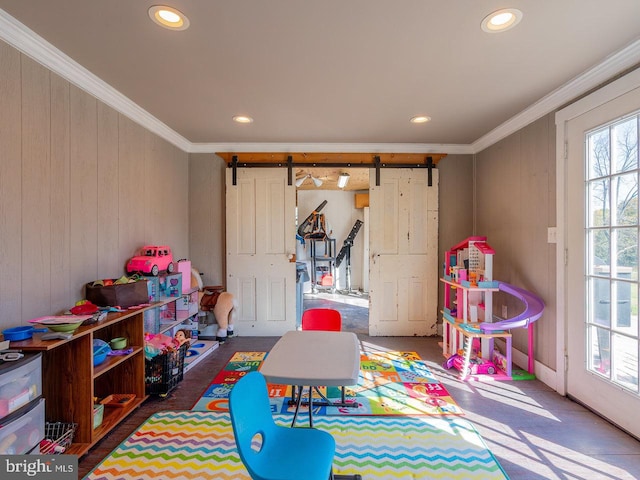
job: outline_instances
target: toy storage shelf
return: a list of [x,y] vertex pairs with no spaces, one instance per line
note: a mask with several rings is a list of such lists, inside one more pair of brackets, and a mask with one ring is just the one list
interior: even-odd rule
[[[36,332],[31,339],[11,343],[11,348],[43,352],[43,396],[46,400],[46,417],[48,421],[57,421],[77,424],[73,443],[65,453],[81,456],[146,400],[145,387],[144,326],[144,311],[166,303],[175,302],[178,298],[170,298],[142,309],[118,313],[109,313],[105,319],[93,324],[79,327],[69,340],[41,340],[42,334]],[[127,337],[133,353],[121,356],[110,356],[101,365],[93,366],[93,339],[108,341],[117,337]],[[94,396],[100,399],[112,394],[134,394],[134,399],[122,407],[105,406],[102,423],[94,430],[93,425]]]
[[[187,322],[190,322],[197,318],[199,312],[198,293],[198,288],[192,288],[186,292],[184,292],[178,297],[163,297],[161,307],[164,303],[168,308],[164,312],[165,317],[159,319],[158,327],[156,331],[151,331],[147,328],[147,333],[160,333],[173,336],[175,332],[174,329]],[[160,310],[157,306],[155,310]]]

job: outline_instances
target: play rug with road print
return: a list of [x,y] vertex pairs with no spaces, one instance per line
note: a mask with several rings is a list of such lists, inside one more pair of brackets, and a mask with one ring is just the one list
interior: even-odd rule
[[[463,412],[440,381],[434,376],[426,363],[414,352],[380,351],[361,353],[359,385],[346,388],[346,399],[356,405],[352,407],[314,406],[314,415],[446,415],[462,415]],[[227,411],[229,393],[237,381],[249,371],[258,370],[266,357],[267,352],[235,352],[229,362],[216,376],[192,409],[196,411]],[[274,413],[293,413],[295,407],[290,404],[292,386],[269,384],[269,394],[272,407]],[[341,395],[339,387],[322,387],[321,391],[329,400],[338,401]]]

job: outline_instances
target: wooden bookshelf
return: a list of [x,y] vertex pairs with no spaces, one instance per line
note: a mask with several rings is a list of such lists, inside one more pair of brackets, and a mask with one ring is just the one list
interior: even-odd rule
[[[53,422],[77,423],[77,427],[72,445],[67,452],[81,456],[146,400],[145,387],[144,326],[144,308],[120,313],[111,313],[103,320],[95,324],[79,327],[69,340],[41,340],[42,334],[34,334],[33,338],[11,344],[12,348],[28,351],[43,351],[43,395],[46,400],[46,420]],[[101,365],[93,366],[93,339],[99,339],[108,342],[115,337],[126,337],[132,352],[121,356],[109,356]],[[103,398],[111,394],[134,394],[135,399],[122,408],[105,406],[102,424],[93,429],[93,414],[94,400]],[[151,304],[150,309],[178,299],[174,298]]]

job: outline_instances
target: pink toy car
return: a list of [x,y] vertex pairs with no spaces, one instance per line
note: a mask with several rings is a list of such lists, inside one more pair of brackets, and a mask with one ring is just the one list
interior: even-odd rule
[[467,372],[463,372],[464,364],[464,356],[456,355],[452,362],[453,367],[467,375],[472,375],[487,374],[492,375],[496,373],[497,371],[495,364],[489,361],[486,361],[480,358],[471,358],[468,367]]
[[165,271],[170,274],[174,271],[173,258],[170,247],[166,246],[144,246],[141,250],[141,255],[135,256],[129,260],[126,267],[127,273],[139,273],[148,275],[157,276],[160,271]]

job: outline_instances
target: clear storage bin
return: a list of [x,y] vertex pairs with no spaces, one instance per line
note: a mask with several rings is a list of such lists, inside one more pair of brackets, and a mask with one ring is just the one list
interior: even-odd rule
[[9,415],[38,397],[42,394],[42,373],[41,354],[33,355],[30,354],[17,361],[11,362],[5,362],[0,365],[0,422]]
[[22,415],[0,426],[0,455],[26,454],[39,444],[44,437],[45,415],[45,399],[40,399],[33,407]]

